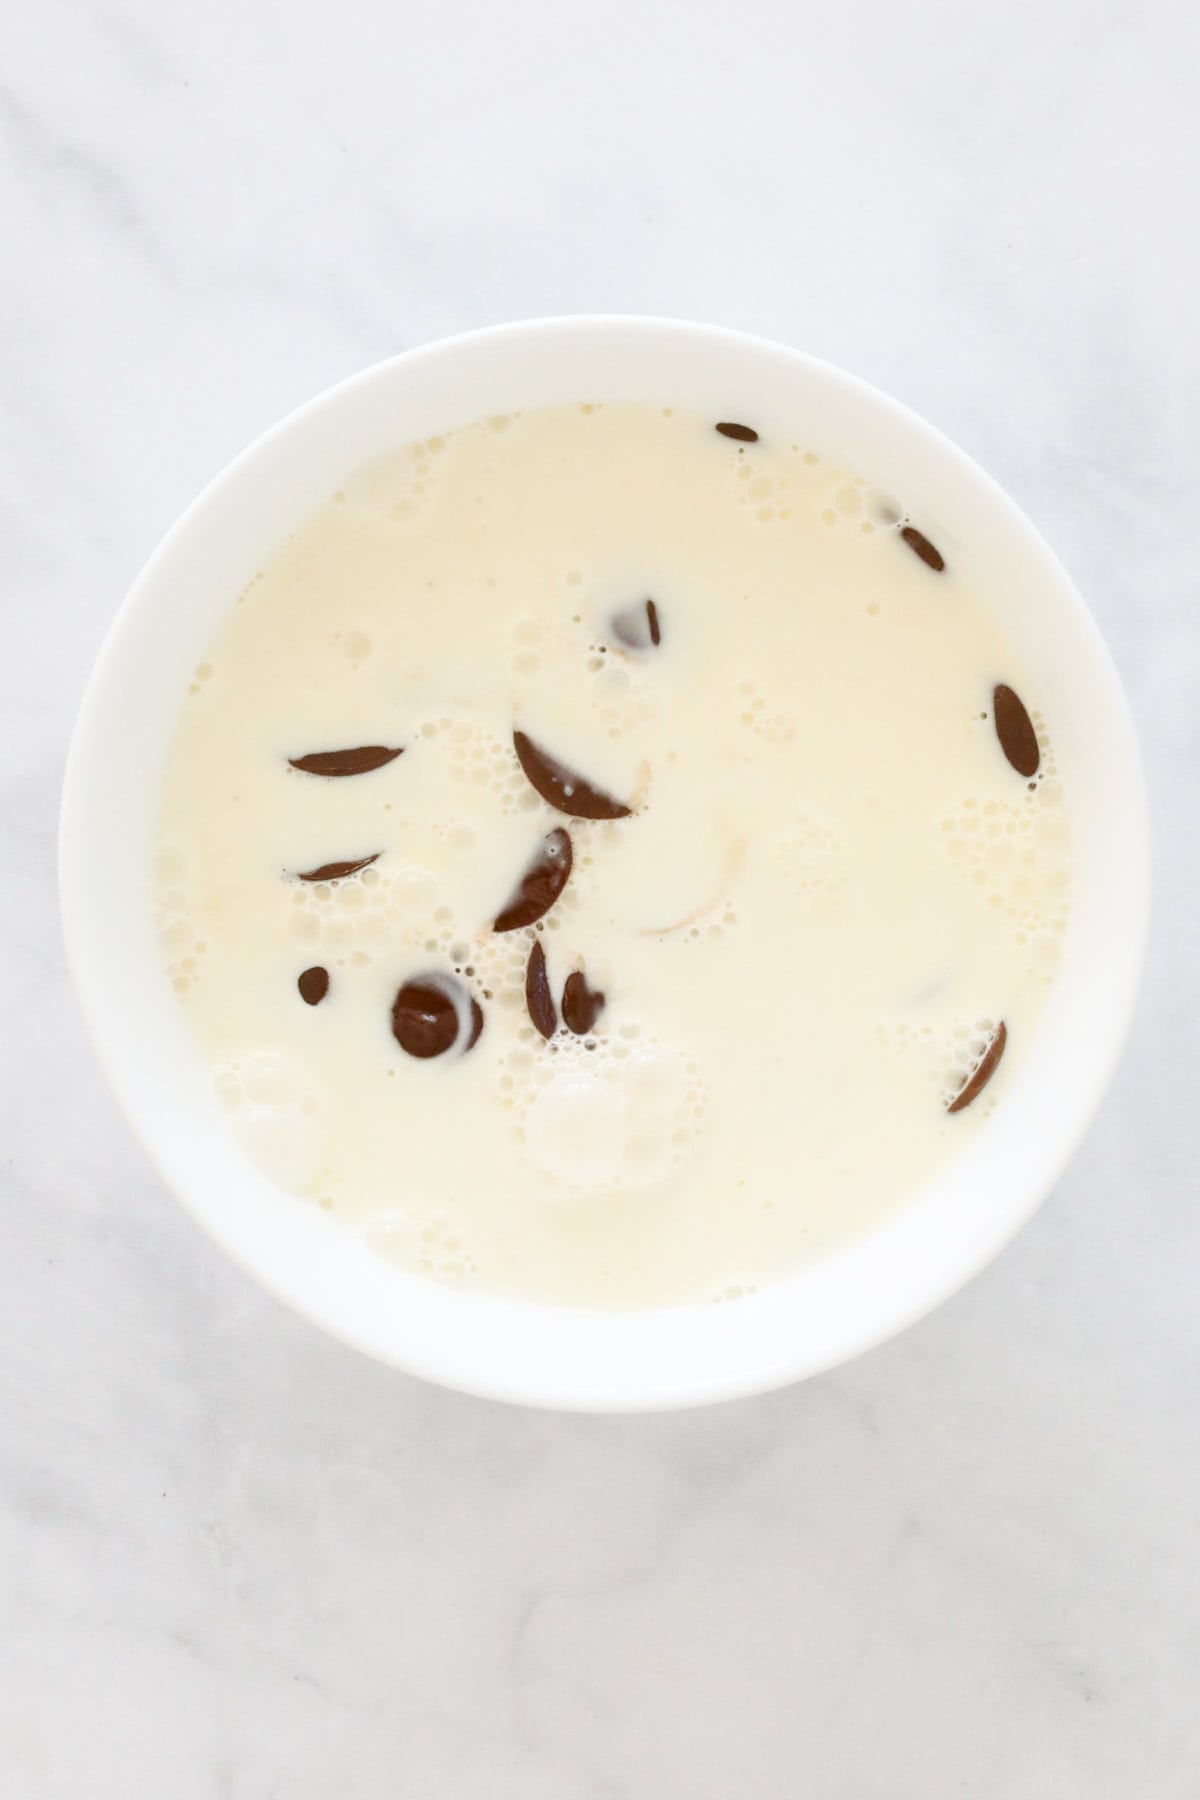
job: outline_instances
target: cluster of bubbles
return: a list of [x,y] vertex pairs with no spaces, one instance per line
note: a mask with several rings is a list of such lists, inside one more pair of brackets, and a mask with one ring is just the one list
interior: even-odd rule
[[437,460],[445,450],[451,434],[433,436],[377,458],[358,470],[333,497],[335,504],[388,515],[400,525],[409,524],[421,514],[435,485]]
[[[797,496],[791,477],[787,473],[773,476],[765,473],[751,446],[738,442],[729,446],[728,459],[735,486],[738,505],[745,510],[750,520],[757,525],[786,524],[794,515]],[[821,458],[813,451],[804,450],[800,444],[794,442],[790,447],[792,455],[800,460],[806,472],[818,467]]]
[[841,906],[847,877],[844,853],[836,833],[822,821],[802,815],[780,838],[778,853],[781,869],[795,897],[818,913],[826,913]]
[[942,838],[951,861],[991,909],[1010,923],[1016,944],[1028,952],[1030,974],[1048,981],[1053,975],[1069,916],[1071,875],[1069,822],[1050,740],[1040,713],[1030,714],[1041,752],[1040,766],[1017,800],[1003,801],[965,797],[940,821]]
[[543,654],[546,629],[542,620],[529,616],[523,616],[511,622],[509,629],[511,652],[510,668],[513,676],[528,678],[540,672],[543,665]]
[[502,1106],[511,1114],[511,1139],[545,1180],[550,1197],[653,1185],[670,1173],[693,1147],[704,1115],[707,1091],[696,1062],[631,1019],[618,1022],[607,1017],[593,1034],[578,1037],[561,1029],[548,1043],[529,1024],[518,1029],[515,1043],[497,1064],[497,1090]]
[[407,1270],[421,1273],[446,1285],[462,1285],[478,1273],[478,1266],[458,1226],[454,1225],[440,1212],[390,1208],[372,1216],[363,1227],[362,1237],[373,1253]]
[[[640,727],[657,716],[660,704],[656,688],[648,677],[649,666],[644,655],[629,651],[602,622],[590,641],[580,643],[585,681],[583,692],[611,739],[635,734]],[[509,628],[511,673],[518,681],[535,679],[545,667],[549,629],[544,621],[528,615],[514,619]],[[564,582],[575,602],[582,602],[581,590],[585,586],[582,570],[567,570]],[[585,627],[585,613],[579,609],[570,616],[573,627]]]
[[[546,944],[556,997],[572,964],[553,944],[579,904],[580,884],[588,881],[594,860],[588,837],[614,833],[613,822],[575,822],[576,862],[571,882],[550,913],[532,929],[508,933],[466,929],[441,897],[434,877],[423,869],[402,866],[389,876],[374,866],[335,883],[307,884],[293,896],[293,911],[307,951],[319,942],[323,956],[353,965],[371,961],[373,945],[401,932],[435,962],[461,976],[502,1027],[509,1044],[496,1063],[496,1094],[503,1110],[511,1116],[512,1138],[556,1191],[647,1185],[663,1177],[691,1148],[704,1107],[704,1087],[695,1064],[630,1021],[619,1023],[607,1013],[594,1033],[580,1037],[562,1029],[547,1043],[529,1020],[525,990],[529,954],[536,937]],[[411,1222],[395,1225],[396,1249],[411,1236]],[[691,934],[697,938],[715,927],[697,924]],[[592,983],[603,987],[603,978],[590,968]],[[732,924],[736,917],[727,906],[721,917]],[[352,942],[358,946],[348,955],[336,956]]]
[[153,861],[155,897],[154,921],[169,978],[177,995],[185,999],[198,977],[207,946],[199,936],[190,914],[187,856],[179,846],[164,842],[157,846]]
[[748,679],[738,685],[739,709],[739,723],[749,732],[767,745],[794,741],[796,733],[796,715],[786,710],[773,710],[755,682]]
[[215,671],[213,665],[206,660],[197,665],[188,689],[189,695],[195,696],[201,694],[204,690],[205,684],[211,680]]
[[372,866],[334,882],[297,883],[292,892],[286,929],[306,957],[320,953],[323,960],[341,967],[367,967],[391,945],[402,928],[431,915],[426,908],[436,909],[438,898],[436,883],[425,870],[404,865],[386,870]]
[[839,480],[822,494],[818,516],[824,525],[855,536],[868,537],[876,532],[897,526],[902,520],[902,511],[894,497],[880,489],[868,487],[863,477],[856,476]]
[[[925,1073],[941,1107],[946,1108],[967,1082],[988,1049],[997,1028],[997,1021],[986,1016],[970,1021],[960,1020],[940,1029],[899,1020],[877,1022],[876,1035],[880,1045],[919,1065]],[[984,1114],[992,1112],[995,1102],[986,1088],[971,1109]]]
[[317,1097],[299,1065],[290,1058],[275,1051],[258,1051],[217,1067],[213,1077],[214,1093],[231,1118],[236,1138],[245,1154],[266,1177],[290,1192],[305,1190],[316,1173],[321,1143]]
[[[899,524],[903,513],[892,495],[869,486],[862,476],[837,477],[831,482],[823,475],[815,495],[810,496],[807,486],[798,494],[788,473],[772,476],[764,472],[743,444],[730,456],[739,503],[758,524],[787,523],[794,515],[798,499],[814,508],[822,524],[861,537]],[[820,468],[820,456],[794,443],[790,447],[793,456],[799,458],[806,476]]]
[[657,716],[660,704],[657,694],[644,675],[637,658],[621,645],[599,641],[588,644],[586,651],[585,671],[591,684],[593,702],[599,718],[611,739],[636,734],[640,727]]
[[265,579],[265,571],[259,569],[236,597],[236,605],[244,604],[254,587]]
[[709,1296],[711,1304],[729,1303],[755,1294],[758,1290],[757,1284],[750,1282],[729,1281]]
[[510,738],[501,737],[477,720],[440,717],[424,721],[414,735],[419,741],[440,740],[448,757],[450,780],[468,792],[490,793],[498,800],[501,813],[508,815],[544,810],[542,801],[532,789],[521,768]]
[[[342,967],[365,968],[405,947],[464,977],[480,997],[512,1013],[524,1009],[524,979],[531,940],[527,932],[495,933],[488,922],[466,924],[448,900],[435,872],[422,864],[391,859],[335,881],[296,884],[291,891],[286,931],[302,955]],[[594,843],[615,831],[612,822],[573,821],[574,863],[570,883],[536,929],[551,939],[565,929],[595,880]],[[471,821],[451,818],[434,827],[434,835],[466,860],[476,853],[479,832]]]
[[761,472],[752,459],[740,455],[736,475],[739,505],[746,508],[751,519],[757,524],[786,523],[792,516],[791,495],[788,480],[783,476],[771,476]]

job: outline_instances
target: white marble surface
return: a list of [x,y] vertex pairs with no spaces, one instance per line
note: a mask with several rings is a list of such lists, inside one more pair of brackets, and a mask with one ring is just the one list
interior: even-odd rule
[[[4,1250],[0,1263],[0,1787],[7,1800],[796,1800],[1194,1800],[1200,1793],[1200,1336],[1196,1100],[1200,772],[1196,510],[1198,43],[1194,7],[1165,3],[825,5],[463,0],[292,0],[48,0],[6,10],[1,68],[0,585],[9,626],[2,681]],[[105,1093],[66,987],[55,917],[52,834],[64,748],[83,679],[122,592],[174,514],[235,449],[298,401],[373,359],[432,336],[515,316],[594,308],[687,314],[765,332],[841,362],[922,409],[997,473],[1049,535],[1093,602],[1133,693],[1154,785],[1159,865],[1156,936],[1136,1035],[1105,1112],[1053,1200],[998,1264],[934,1318],[827,1380],[703,1414],[622,1421],[531,1415],[441,1393],[368,1364],[281,1310],[225,1263],[158,1186]]]

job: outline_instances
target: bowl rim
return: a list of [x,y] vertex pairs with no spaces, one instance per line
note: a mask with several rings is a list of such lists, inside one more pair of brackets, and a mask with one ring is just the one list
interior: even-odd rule
[[[70,972],[89,1037],[125,1117],[162,1179],[211,1238],[259,1285],[331,1335],[395,1367],[468,1394],[554,1409],[609,1412],[675,1409],[761,1393],[831,1368],[887,1340],[941,1304],[997,1256],[1048,1194],[1093,1121],[1125,1047],[1141,983],[1150,917],[1150,836],[1144,770],[1129,707],[1112,659],[1086,604],[1045,540],[1004,489],[949,438],[907,407],[852,374],[807,353],[746,332],[654,315],[581,313],[513,321],[427,342],[371,365],[303,402],[255,438],[210,479],[169,528],[130,587],[109,626],[81,699],[64,773],[58,839],[60,913]],[[149,604],[159,576],[216,496],[239,484],[247,468],[332,408],[407,368],[480,349],[499,351],[536,337],[596,334],[618,337],[661,333],[751,356],[783,357],[816,378],[840,385],[959,467],[1011,530],[1022,535],[1063,598],[1105,684],[1110,717],[1129,757],[1127,951],[1119,982],[1109,982],[1090,1092],[1031,1184],[997,1229],[979,1237],[939,1279],[919,1282],[881,1308],[872,1323],[826,1334],[825,1341],[727,1368],[711,1368],[669,1383],[641,1381],[627,1359],[623,1375],[590,1383],[551,1364],[537,1380],[517,1379],[455,1343],[416,1340],[386,1345],[342,1316],[333,1315],[274,1269],[265,1269],[209,1217],[203,1199],[168,1166],[142,1112],[137,1082],[113,1054],[93,991],[78,847],[88,738],[137,614]],[[441,1292],[448,1321],[464,1308],[497,1309],[502,1332],[504,1314],[539,1317],[549,1337],[567,1330],[582,1311]],[[646,1313],[600,1313],[636,1360],[641,1321],[691,1309],[669,1308]],[[836,1257],[771,1286],[773,1290],[806,1281],[844,1260]],[[708,1319],[741,1309],[706,1308]]]

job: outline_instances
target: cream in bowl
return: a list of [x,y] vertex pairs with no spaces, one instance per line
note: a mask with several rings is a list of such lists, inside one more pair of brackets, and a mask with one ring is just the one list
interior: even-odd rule
[[[1144,819],[1135,750],[1112,673],[1079,601],[1028,526],[967,460],[887,401],[805,358],[719,333],[646,321],[560,321],[438,346],[369,373],[279,428],[209,491],[144,576],[97,676],[73,755],[64,822],[64,900],[81,988],[124,1097],[174,1183],[233,1252],[303,1310],[379,1355],[458,1385],[551,1404],[648,1406],[717,1397],[809,1372],[885,1334],[963,1279],[1029,1211],[1078,1132],[1116,1049],[1135,978],[1144,909]],[[93,758],[103,709],[109,754],[129,759],[127,853],[97,862]],[[120,963],[136,966],[120,1026],[96,996]],[[1090,961],[1089,1034],[1077,1009]]]
[[1002,628],[1002,607],[911,522],[901,494],[881,493],[810,446],[686,409],[582,403],[488,419],[406,446],[350,474],[239,594],[193,673],[169,754],[157,849],[159,935],[168,968],[236,1137],[265,1173],[414,1273],[543,1302],[622,1308],[743,1295],[872,1230],[912,1199],[983,1127],[1033,1040],[1070,917],[1070,813],[1036,683]]

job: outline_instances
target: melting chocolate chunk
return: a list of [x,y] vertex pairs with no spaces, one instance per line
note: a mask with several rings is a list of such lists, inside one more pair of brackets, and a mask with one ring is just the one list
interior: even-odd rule
[[750,443],[758,441],[758,434],[756,430],[743,424],[732,422],[721,422],[716,424],[715,428],[717,432],[729,438],[742,442]]
[[1011,766],[1020,774],[1028,778],[1036,774],[1040,763],[1040,753],[1036,732],[1025,706],[1013,689],[1003,684],[997,684],[993,694],[993,715],[996,734],[1004,754]]
[[430,1059],[444,1054],[454,1047],[462,1034],[464,1013],[469,1012],[470,1023],[462,1049],[466,1051],[473,1047],[482,1032],[484,1020],[481,1008],[465,987],[452,976],[436,972],[417,977],[403,984],[395,997],[391,1015],[392,1031],[402,1049],[415,1058]]
[[641,650],[650,647],[658,647],[661,642],[661,629],[656,604],[652,598],[644,602],[627,607],[613,615],[611,622],[611,630],[617,641],[628,648]]
[[557,1016],[548,976],[544,950],[540,941],[535,941],[530,951],[526,970],[525,993],[527,1007],[532,1024],[544,1038],[551,1039],[557,1028]]
[[378,860],[379,851],[356,860],[327,863],[309,871],[298,872],[298,879],[307,882],[328,882],[338,880],[354,874],[369,866]]
[[297,985],[302,999],[310,1006],[316,1006],[324,999],[329,989],[330,981],[328,971],[322,966],[313,966],[303,971],[298,978]]
[[302,772],[325,777],[346,777],[370,772],[391,762],[403,753],[403,747],[390,748],[372,745],[332,751],[313,753],[289,760],[290,766]]
[[945,560],[934,544],[921,532],[909,523],[902,527],[900,535],[903,540],[924,563],[936,572],[942,572],[945,567]]
[[972,1103],[992,1078],[1004,1052],[1007,1038],[1006,1025],[1001,1021],[979,1062],[963,1086],[947,1106],[947,1112],[953,1114],[962,1110]]
[[498,934],[532,925],[551,908],[565,887],[571,871],[573,858],[571,839],[565,828],[559,827],[547,834],[540,842],[508,902],[495,919],[493,928]]
[[631,809],[592,785],[576,772],[550,756],[521,731],[514,731],[514,747],[524,773],[538,794],[556,809],[572,817],[607,820],[630,816]]
[[600,991],[590,989],[585,976],[581,971],[574,971],[568,977],[564,987],[562,1002],[562,1017],[569,1030],[576,1035],[587,1035],[593,1028],[605,1004],[605,995]]

